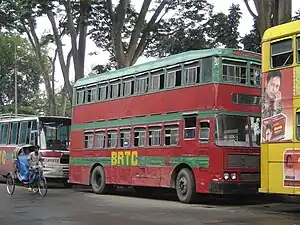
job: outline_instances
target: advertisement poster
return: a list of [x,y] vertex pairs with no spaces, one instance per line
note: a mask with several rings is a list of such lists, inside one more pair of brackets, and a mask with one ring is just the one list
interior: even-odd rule
[[288,187],[290,186],[291,187],[300,186],[300,149],[287,149],[284,153],[284,186]]
[[293,97],[293,68],[289,68],[289,69],[270,71],[263,74],[262,81],[262,123],[262,143],[271,142],[276,142],[291,141],[293,136]]

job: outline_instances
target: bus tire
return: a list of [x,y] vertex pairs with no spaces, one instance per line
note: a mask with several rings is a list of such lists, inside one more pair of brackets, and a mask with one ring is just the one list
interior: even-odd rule
[[100,166],[98,166],[92,171],[91,178],[91,185],[94,192],[94,193],[99,194],[103,194],[105,192],[106,186],[106,181],[104,168]]
[[183,203],[191,203],[194,201],[196,194],[195,181],[194,176],[191,170],[187,169],[188,168],[184,168],[180,170],[176,178],[176,192],[179,200]]

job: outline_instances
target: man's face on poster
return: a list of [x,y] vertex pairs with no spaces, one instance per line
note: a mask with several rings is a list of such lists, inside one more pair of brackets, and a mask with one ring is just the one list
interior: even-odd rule
[[269,99],[274,100],[275,100],[278,92],[279,92],[281,81],[279,77],[274,77],[270,79],[267,84],[266,89],[266,93]]

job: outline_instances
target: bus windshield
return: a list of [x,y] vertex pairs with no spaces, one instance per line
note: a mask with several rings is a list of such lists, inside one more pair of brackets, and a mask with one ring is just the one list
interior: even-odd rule
[[[260,143],[260,118],[253,116],[229,115],[218,115],[216,119],[216,133],[215,137],[216,145],[222,146],[243,147],[259,147]],[[250,140],[249,133],[249,127],[251,130],[251,138]]]
[[39,119],[39,129],[43,135],[43,137],[41,137],[41,149],[60,150],[69,150],[70,138],[71,119],[66,118],[44,117]]

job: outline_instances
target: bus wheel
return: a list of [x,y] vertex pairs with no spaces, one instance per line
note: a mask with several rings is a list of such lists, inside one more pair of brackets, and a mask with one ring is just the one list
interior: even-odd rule
[[91,177],[91,183],[93,190],[96,194],[101,194],[105,192],[105,188],[106,186],[105,181],[106,183],[105,174],[103,167],[99,166],[97,166],[93,171]]
[[195,182],[193,174],[189,169],[185,168],[184,168],[179,171],[179,172],[176,179],[176,190],[178,198],[181,202],[186,203],[191,203],[195,198],[196,193],[195,188]]

